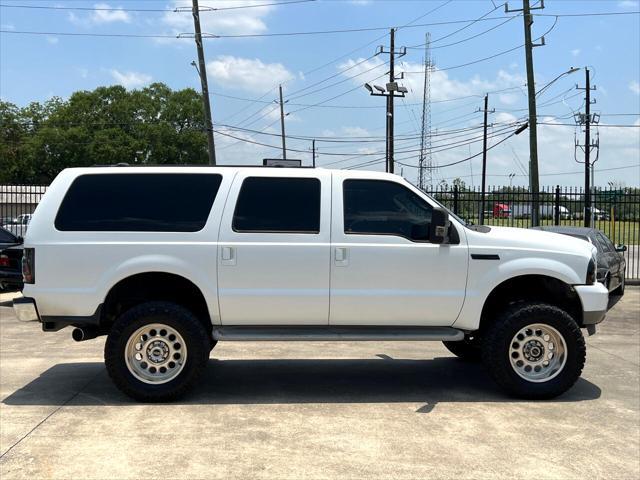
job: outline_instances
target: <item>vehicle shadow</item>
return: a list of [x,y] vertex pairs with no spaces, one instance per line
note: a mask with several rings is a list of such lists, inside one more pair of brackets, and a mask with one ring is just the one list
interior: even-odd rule
[[[467,363],[452,357],[443,357],[426,360],[393,359],[381,353],[376,359],[331,360],[319,359],[285,360],[211,360],[197,385],[186,395],[175,403],[192,405],[239,404],[378,403],[416,402],[426,404],[417,411],[427,414],[439,402],[520,402],[501,393],[480,365]],[[3,399],[3,404],[14,405],[127,405],[136,403],[117,390],[110,380],[102,363],[89,362],[58,364],[43,372],[38,378]],[[574,402],[598,399],[602,393],[599,387],[584,379],[580,379],[571,390],[553,401]]]

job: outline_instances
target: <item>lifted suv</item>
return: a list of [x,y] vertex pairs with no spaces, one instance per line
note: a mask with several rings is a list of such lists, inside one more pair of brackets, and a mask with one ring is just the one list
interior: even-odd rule
[[608,290],[596,282],[595,248],[580,239],[539,231],[468,225],[400,177],[381,173],[297,168],[109,167],[65,170],[55,179],[35,212],[26,237],[23,262],[24,296],[13,303],[19,320],[40,322],[45,332],[73,326],[73,338],[79,342],[107,334],[105,361],[109,374],[121,391],[143,402],[175,399],[194,384],[217,341],[300,340],[438,340],[457,356],[471,361],[482,360],[497,383],[509,393],[524,398],[553,398],[570,388],[580,376],[586,357],[581,327],[593,332],[606,313]]

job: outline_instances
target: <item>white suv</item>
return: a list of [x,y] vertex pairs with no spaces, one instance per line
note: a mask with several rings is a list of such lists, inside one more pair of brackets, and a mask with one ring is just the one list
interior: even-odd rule
[[194,383],[217,341],[298,340],[438,340],[461,359],[482,360],[497,383],[513,395],[529,398],[552,398],[569,389],[580,376],[585,360],[585,343],[580,328],[593,332],[607,310],[608,291],[596,281],[595,249],[586,242],[566,236],[532,230],[470,226],[400,177],[383,173],[299,168],[177,167],[118,167],[67,169],[55,179],[36,210],[25,241],[23,267],[24,297],[13,302],[19,320],[40,321],[45,332],[74,325],[73,338],[80,341],[106,334],[105,361],[110,376],[121,390],[142,402],[174,399]]

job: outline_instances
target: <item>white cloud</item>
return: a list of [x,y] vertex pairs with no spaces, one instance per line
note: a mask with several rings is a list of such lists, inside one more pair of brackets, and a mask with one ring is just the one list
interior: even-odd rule
[[106,3],[98,3],[93,5],[96,10],[88,15],[77,15],[73,12],[68,12],[68,20],[72,23],[79,26],[86,26],[119,22],[130,23],[132,19],[130,14],[120,6],[114,7]]
[[280,83],[283,83],[294,78],[294,75],[280,63],[265,63],[258,59],[250,59],[231,56],[227,55],[223,55],[212,61],[207,64],[207,68],[208,76],[215,82],[219,84],[254,92],[264,92],[269,88]]
[[570,53],[575,57],[579,56],[581,52],[581,49],[577,48],[576,49],[572,49]]
[[[94,5],[95,11],[91,14],[90,18],[92,22],[97,24],[119,22],[129,23],[131,21],[131,17],[128,12],[124,11],[121,7],[112,7],[108,4],[104,3],[99,3]],[[101,9],[111,9],[116,8],[115,10],[98,10]]]
[[123,86],[128,89],[133,89],[144,85],[149,83],[153,78],[149,75],[132,71],[126,72],[122,72],[116,69],[112,69],[109,71],[115,82]]
[[11,24],[1,24],[0,27],[1,29],[6,30],[15,30],[15,25]]
[[[276,6],[265,6],[252,8],[211,11],[202,11],[200,17],[202,32],[216,34],[249,34],[264,33],[267,29],[264,19]],[[191,14],[192,1],[178,0],[173,0],[170,6],[172,10],[178,8],[178,12],[167,12],[162,18],[162,23],[171,29],[174,34],[189,32],[193,32],[193,18]],[[212,0],[207,2],[205,6],[220,9],[227,7],[239,7],[249,5],[260,5],[268,2],[261,0]]]
[[47,36],[46,39],[48,43],[52,44],[56,44],[59,42],[59,38],[54,36]]
[[366,137],[371,136],[371,135],[367,129],[357,126],[352,127],[350,126],[344,126],[346,127],[342,127],[342,132],[343,132],[345,136],[354,137]]
[[640,82],[636,81],[631,81],[628,86],[629,90],[633,92],[634,94],[639,95],[640,95]]
[[640,2],[637,0],[623,0],[618,2],[618,6],[622,8],[636,8],[640,6]]

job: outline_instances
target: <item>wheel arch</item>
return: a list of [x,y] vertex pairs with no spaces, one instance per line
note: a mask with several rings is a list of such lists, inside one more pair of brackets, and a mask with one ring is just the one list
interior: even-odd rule
[[179,274],[162,271],[147,271],[129,275],[116,282],[108,291],[105,296],[101,311],[101,325],[103,329],[109,330],[116,318],[128,310],[143,303],[154,301],[166,301],[180,305],[188,309],[200,320],[207,330],[211,333],[212,317],[205,296],[200,288],[191,280]]
[[485,329],[487,325],[497,317],[499,313],[513,303],[524,301],[546,303],[560,308],[568,313],[580,327],[583,323],[583,312],[581,300],[573,286],[556,277],[542,274],[526,274],[512,277],[503,281],[494,287],[484,300],[480,316],[479,331]]

